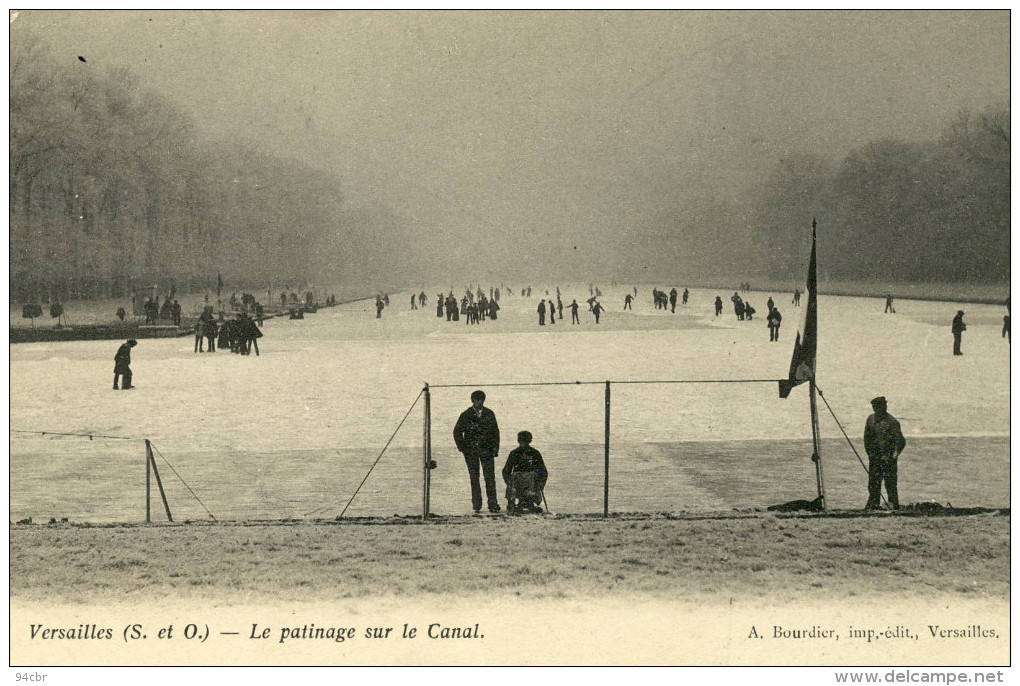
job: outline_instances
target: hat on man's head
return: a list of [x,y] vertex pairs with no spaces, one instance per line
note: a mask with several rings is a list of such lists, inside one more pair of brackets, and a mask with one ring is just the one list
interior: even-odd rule
[[136,346],[137,344],[137,340],[134,339],[130,339],[126,342],[131,346]]
[[484,401],[486,397],[485,393],[481,390],[477,390],[472,393],[470,397],[472,401],[479,399]]
[[886,406],[887,404],[886,398],[882,395],[871,400],[872,407],[882,406]]

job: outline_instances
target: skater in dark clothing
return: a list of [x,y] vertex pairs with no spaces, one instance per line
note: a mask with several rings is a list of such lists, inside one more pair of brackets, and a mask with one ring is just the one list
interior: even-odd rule
[[801,294],[798,287],[798,289],[795,289],[792,302],[796,306],[800,306]]
[[214,353],[216,349],[216,341],[218,334],[218,327],[215,320],[211,315],[205,319],[203,326],[203,335],[205,336],[207,343],[207,352]]
[[723,310],[723,304],[721,298],[721,296],[717,296],[715,303],[715,316],[720,316]]
[[687,305],[689,297],[689,289],[685,288],[682,295],[682,305],[685,306]]
[[410,301],[411,309],[414,310],[418,309],[417,306],[417,297],[415,294],[411,294]]
[[537,310],[539,317],[539,325],[544,327],[545,323],[546,306],[544,298],[539,304]]
[[884,482],[888,496],[889,503],[892,509],[899,509],[897,485],[897,461],[906,444],[899,422],[887,410],[887,403],[885,397],[877,397],[871,401],[874,413],[867,418],[864,434],[864,446],[869,458],[868,498],[865,510],[877,509],[880,503],[882,483]]
[[891,294],[887,294],[885,304],[885,309],[884,313],[895,313],[895,310],[893,306],[893,298]]
[[174,299],[171,306],[171,313],[173,321],[175,326],[180,327],[181,323],[182,308],[181,307],[176,299]]
[[119,348],[115,356],[115,363],[113,389],[116,390],[120,389],[119,382],[122,376],[123,380],[122,389],[127,390],[133,388],[132,381],[132,373],[130,368],[131,358],[131,349],[137,345],[136,339],[130,339],[123,343]]
[[556,310],[555,305],[550,298],[548,302],[549,316],[549,324],[555,324],[556,316]]
[[734,304],[734,308],[735,314],[738,320],[744,320],[744,304],[742,299],[736,291],[731,298],[731,300]]
[[427,302],[427,297],[423,290],[419,295],[419,304],[423,309]]
[[563,304],[560,296],[558,292],[557,297],[557,315],[562,322],[563,316]]
[[481,488],[479,478],[479,467],[484,476],[487,504],[490,512],[496,513],[501,510],[497,497],[494,466],[494,459],[498,455],[500,436],[496,417],[492,411],[484,406],[485,392],[476,389],[471,395],[472,406],[463,412],[458,419],[453,432],[457,448],[464,456],[469,474],[473,509],[476,514],[481,510],[482,504]]
[[605,311],[604,307],[597,301],[595,301],[592,311],[594,315],[596,320],[596,324],[600,323],[599,322],[601,313]]
[[194,350],[195,353],[199,353],[204,352],[203,348],[204,334],[204,329],[205,319],[203,314],[196,323],[194,330],[195,337]]
[[767,308],[768,312],[771,312],[774,307],[774,301],[772,297],[770,296],[767,302]]
[[[489,318],[495,321],[498,317],[498,311],[501,309],[498,303],[498,299],[493,298],[489,303]],[[498,289],[496,292],[498,293]]]
[[773,308],[767,317],[767,324],[770,334],[770,342],[777,342],[779,339],[779,333],[782,319],[782,315],[777,308]]
[[256,324],[261,328],[264,323],[264,310],[262,305],[257,302],[255,306]]
[[[437,318],[442,318],[444,313],[444,305],[445,299],[441,293],[437,295],[437,310],[436,314]],[[447,315],[447,319],[449,320],[449,315]]]
[[756,311],[756,309],[752,307],[749,301],[745,301],[744,306],[744,316],[747,321],[753,321],[753,315]]
[[953,355],[962,355],[961,346],[962,334],[967,328],[963,320],[964,311],[959,310],[953,320],[951,329],[954,338]]
[[671,308],[671,313],[675,313],[675,309],[677,301],[678,295],[678,291],[674,286],[669,293],[669,301]]
[[542,494],[548,479],[548,472],[540,452],[531,446],[533,438],[531,432],[521,430],[518,434],[518,447],[510,452],[502,472],[502,476],[507,487],[508,514],[531,513],[541,513]]
[[575,298],[570,305],[572,320],[572,324],[579,324],[579,319],[578,312],[579,306],[577,303]]
[[633,297],[628,293],[625,297],[624,311],[629,309],[632,310],[632,305]]

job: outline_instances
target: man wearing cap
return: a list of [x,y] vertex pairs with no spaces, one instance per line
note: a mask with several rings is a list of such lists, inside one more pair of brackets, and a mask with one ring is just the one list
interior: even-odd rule
[[962,355],[961,347],[962,333],[967,328],[963,320],[964,310],[959,310],[954,318],[952,322],[952,332],[954,339],[953,355]]
[[901,430],[900,424],[887,410],[886,398],[880,396],[872,400],[873,413],[867,419],[864,434],[864,445],[869,458],[869,477],[868,484],[869,496],[865,510],[878,509],[881,498],[881,488],[884,480],[890,506],[894,509],[899,509],[897,486],[897,460],[906,443]]
[[132,383],[132,373],[130,368],[131,356],[131,349],[138,344],[135,339],[130,339],[123,343],[119,348],[115,356],[115,363],[113,389],[118,390],[120,377],[123,376],[123,382],[122,389],[127,390],[133,388]]
[[517,514],[522,512],[541,513],[542,492],[548,479],[548,472],[540,452],[531,446],[533,437],[530,431],[520,431],[517,436],[518,447],[510,452],[502,472],[502,476],[507,486],[508,514]]
[[481,510],[482,502],[479,474],[479,466],[484,475],[488,508],[490,512],[497,513],[501,510],[497,497],[494,464],[494,460],[498,453],[500,437],[497,421],[493,412],[488,408],[484,407],[485,393],[479,389],[471,394],[472,405],[461,414],[454,428],[454,437],[457,448],[464,456],[469,473],[473,509],[476,514]]

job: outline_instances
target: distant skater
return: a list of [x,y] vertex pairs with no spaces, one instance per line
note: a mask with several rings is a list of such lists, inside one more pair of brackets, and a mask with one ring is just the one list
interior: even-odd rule
[[801,295],[799,288],[795,290],[792,301],[791,301],[794,306],[800,306]]
[[682,305],[685,306],[688,304],[689,294],[689,289],[685,288],[682,295]]
[[[137,345],[136,339],[130,339],[123,343],[119,348],[115,356],[115,363],[113,389],[117,390],[121,388],[125,390],[133,388],[132,381],[132,373],[130,368],[131,358],[131,349]],[[122,386],[119,386],[119,379],[123,378]]]
[[671,308],[671,313],[675,313],[676,306],[678,297],[678,291],[674,286],[669,293],[669,301]]
[[596,320],[596,324],[598,324],[600,320],[601,313],[605,311],[605,309],[600,302],[596,301],[593,306],[592,311],[594,315]]
[[884,313],[895,313],[895,310],[893,306],[893,298],[891,294],[887,294],[885,301],[885,309]]
[[716,297],[715,304],[715,316],[721,316],[723,309],[723,303],[720,295]]
[[770,342],[777,342],[779,339],[779,334],[782,320],[782,316],[778,309],[774,307],[767,317],[767,324],[770,334]]
[[546,307],[545,301],[544,299],[540,301],[537,310],[539,317],[539,325],[544,327],[545,323]]
[[958,356],[963,354],[961,350],[962,334],[967,328],[963,320],[964,312],[963,310],[959,310],[954,318],[952,322],[951,330],[954,338],[953,354]]
[[1002,337],[1006,337],[1009,344],[1010,340],[1010,315],[1004,315],[1003,320]]
[[633,296],[628,293],[625,297],[624,310],[632,310],[632,306]]
[[572,319],[572,324],[579,324],[579,319],[578,312],[579,306],[576,301],[576,299],[574,299],[569,307],[570,307]]
[[417,296],[413,293],[410,298],[411,309],[414,310],[418,309],[417,308]]

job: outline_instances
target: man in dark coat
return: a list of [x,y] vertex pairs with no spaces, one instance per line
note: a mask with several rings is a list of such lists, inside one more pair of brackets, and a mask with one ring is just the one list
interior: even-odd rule
[[782,316],[777,306],[773,308],[767,316],[767,324],[770,334],[770,342],[777,342],[779,339],[779,333],[782,320]]
[[485,393],[479,389],[471,394],[472,406],[465,410],[458,419],[453,432],[457,448],[464,456],[469,474],[473,509],[476,514],[482,509],[482,499],[479,478],[479,466],[484,475],[487,501],[489,511],[495,513],[501,510],[497,497],[494,466],[494,459],[498,454],[500,437],[498,425],[495,415],[489,408],[484,407]]
[[518,447],[509,453],[507,461],[502,471],[502,476],[507,486],[508,514],[523,512],[541,513],[542,492],[548,480],[548,472],[540,452],[531,446],[533,438],[529,431],[520,431],[518,435]]
[[966,330],[966,324],[963,322],[964,310],[959,310],[953,320],[951,329],[954,338],[953,355],[962,355],[961,346],[962,336],[962,332]]
[[874,413],[867,418],[864,434],[864,446],[869,458],[869,477],[868,484],[869,496],[865,509],[869,510],[879,508],[882,484],[884,480],[890,506],[894,509],[899,509],[897,486],[897,460],[906,443],[901,430],[900,424],[887,410],[887,403],[885,397],[877,397],[871,401]]
[[689,297],[689,289],[685,288],[682,295],[682,305],[687,305]]
[[544,298],[539,304],[537,310],[539,317],[539,325],[544,327],[545,323],[546,306]]
[[678,296],[678,291],[674,286],[669,293],[669,301],[671,308],[671,313],[675,313],[675,309]]
[[113,389],[118,391],[120,377],[123,377],[122,389],[127,390],[133,388],[132,381],[132,373],[130,368],[131,358],[131,349],[138,344],[135,339],[130,339],[120,346],[115,356],[115,363]]

